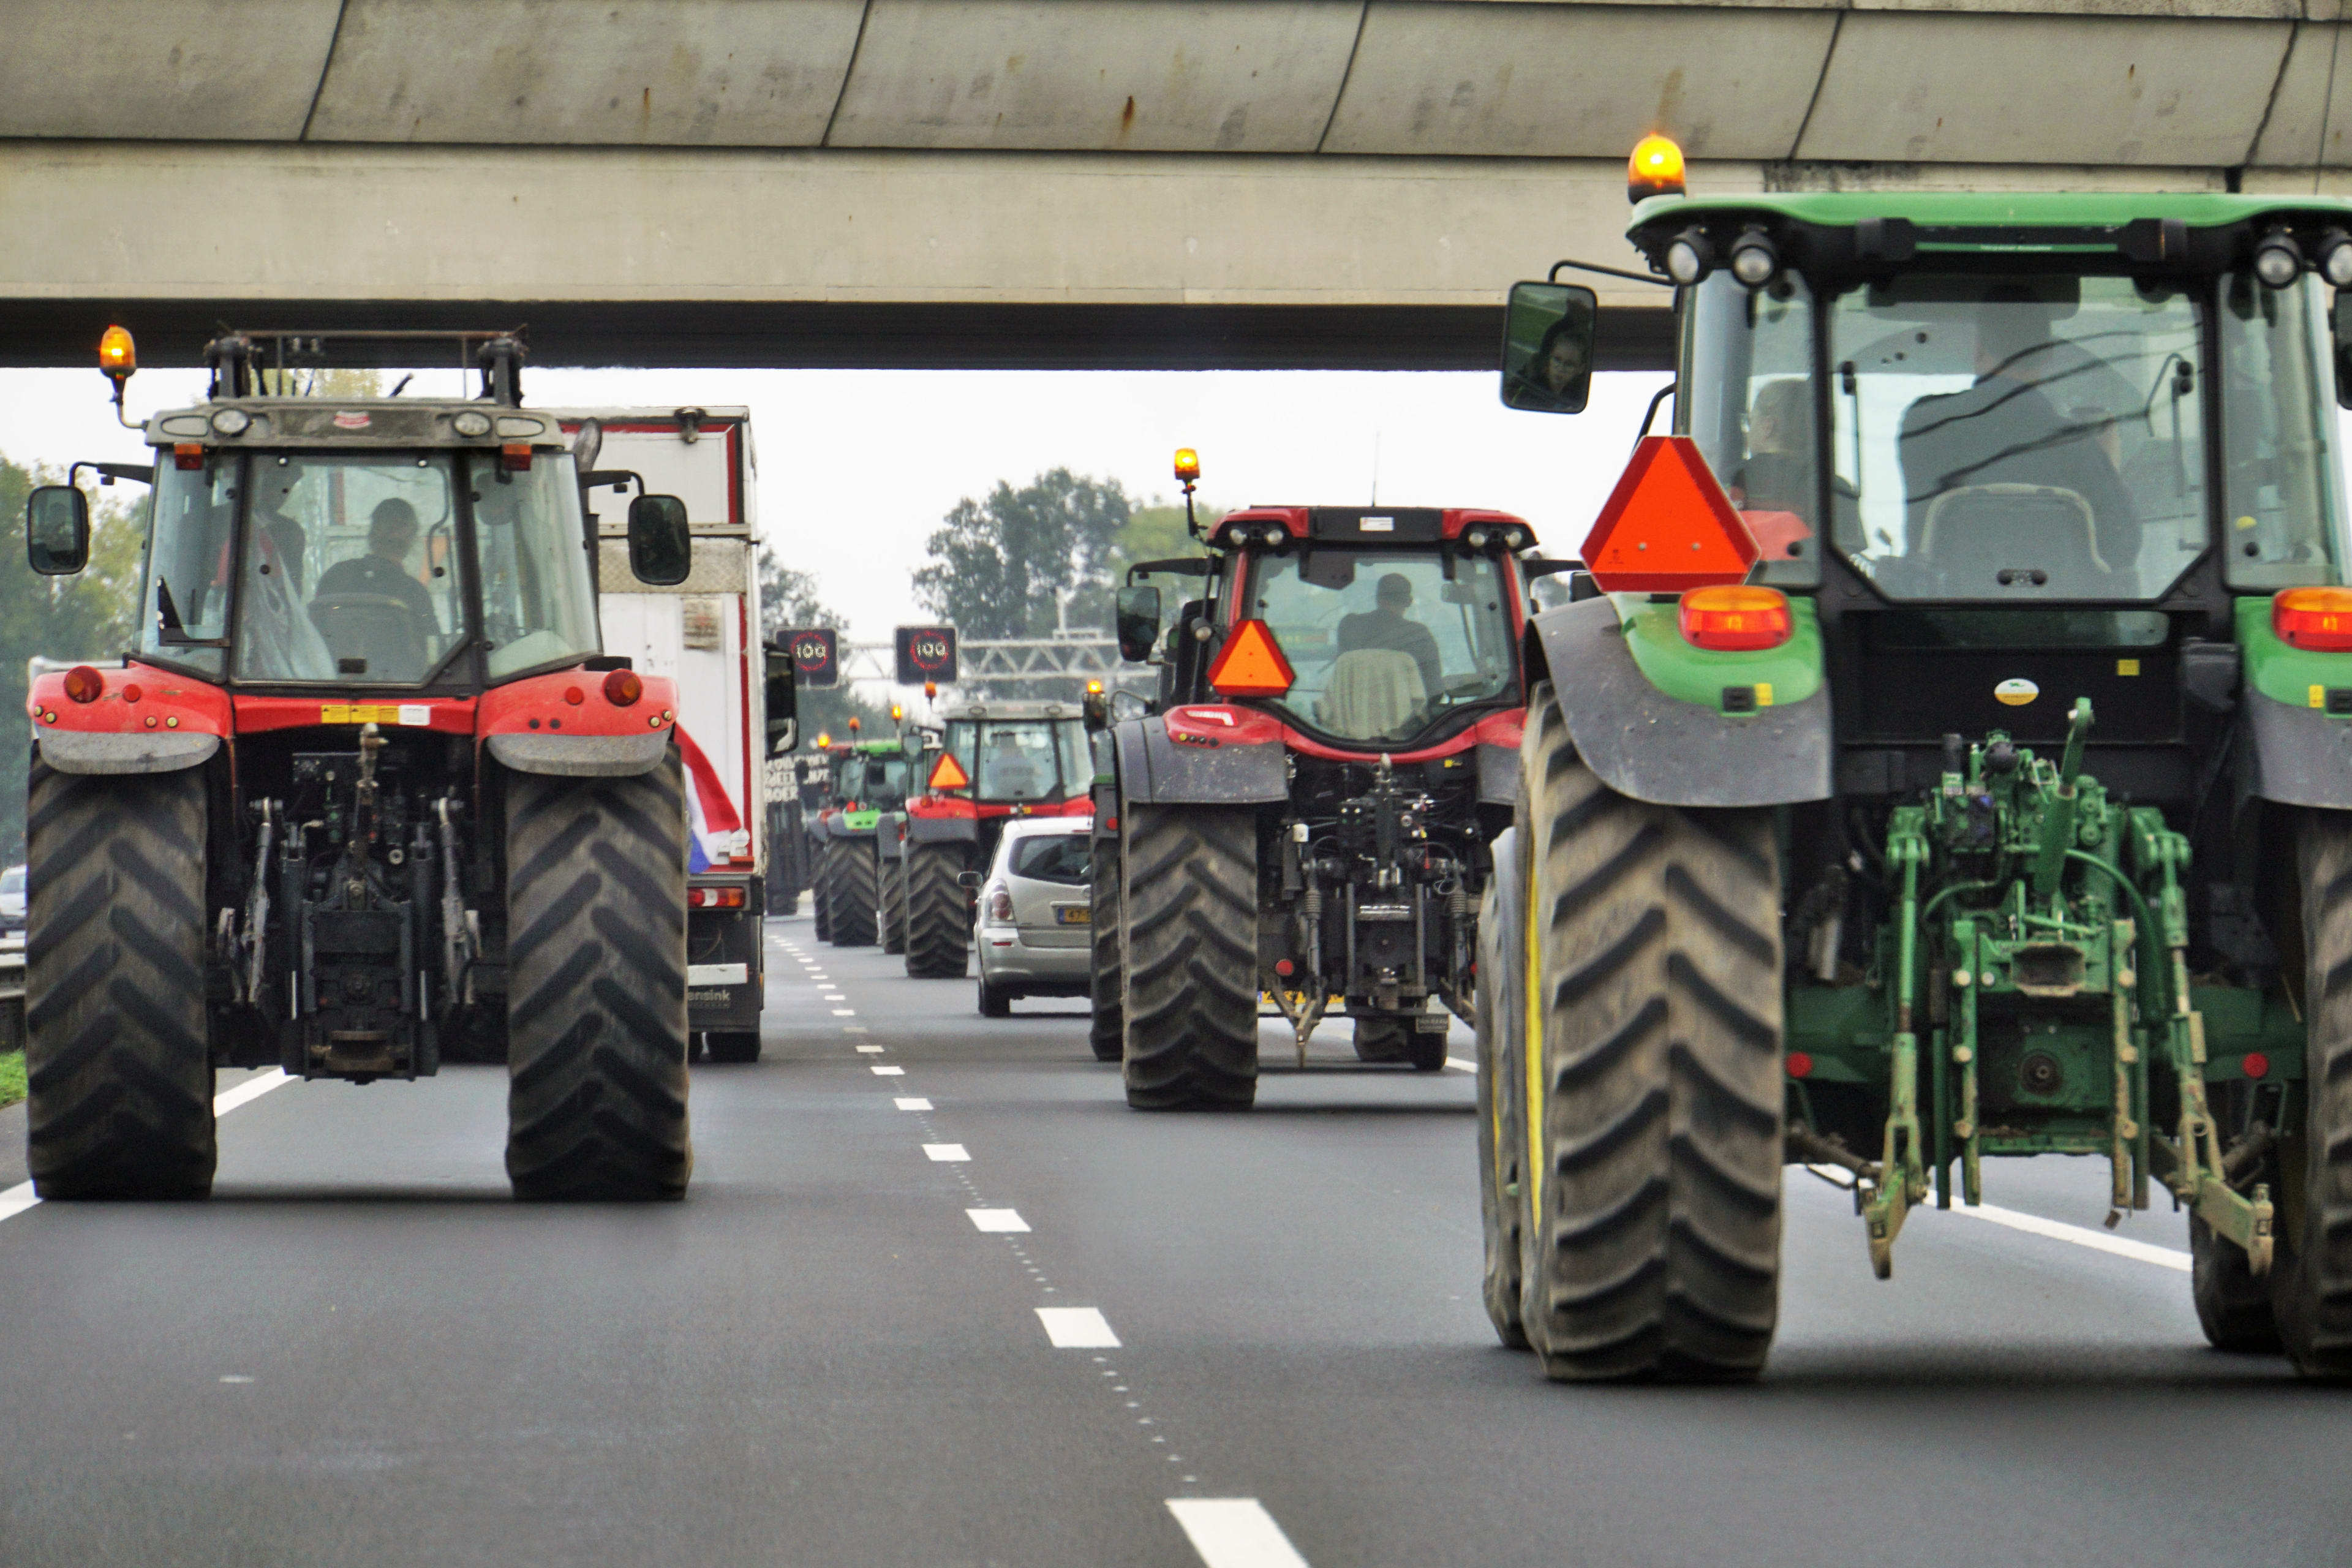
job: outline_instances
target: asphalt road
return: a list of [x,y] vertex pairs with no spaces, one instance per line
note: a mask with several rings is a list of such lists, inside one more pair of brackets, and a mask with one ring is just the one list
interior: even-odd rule
[[[970,983],[908,982],[895,958],[814,944],[806,920],[772,921],[771,1021],[761,1063],[696,1071],[694,1192],[663,1208],[518,1207],[501,1173],[502,1075],[464,1068],[419,1085],[230,1085],[217,1196],[204,1205],[31,1205],[0,1194],[0,1561],[44,1568],[383,1564],[1190,1565],[1380,1564],[2326,1563],[2352,1561],[2348,1394],[2298,1384],[2280,1363],[2202,1349],[2170,1212],[2131,1217],[2117,1234],[2163,1250],[2132,1257],[1959,1214],[1915,1216],[1888,1285],[1873,1281],[1849,1200],[1799,1172],[1790,1177],[1781,1336],[1764,1382],[1738,1389],[1562,1388],[1496,1343],[1481,1310],[1471,1079],[1354,1068],[1337,1035],[1301,1074],[1272,1031],[1258,1111],[1244,1117],[1139,1117],[1087,1053],[1077,1004],[1018,1004],[1011,1020],[981,1020]],[[1988,1168],[1993,1202],[2102,1235],[2104,1167],[2060,1161]]]

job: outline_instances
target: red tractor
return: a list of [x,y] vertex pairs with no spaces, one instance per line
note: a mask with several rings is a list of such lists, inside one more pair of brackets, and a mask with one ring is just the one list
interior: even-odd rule
[[[1299,1054],[1335,998],[1353,1020],[1359,1058],[1442,1068],[1449,1016],[1472,1018],[1475,911],[1491,868],[1490,840],[1510,824],[1524,697],[1521,648],[1529,579],[1567,565],[1521,559],[1537,542],[1525,521],[1500,512],[1452,509],[1288,506],[1234,511],[1207,531],[1204,556],[1138,565],[1118,598],[1118,635],[1123,657],[1161,664],[1160,693],[1144,715],[1110,725],[1107,704],[1090,704],[1092,721],[1108,730],[1109,779],[1097,787],[1095,984],[1097,1054],[1121,1058],[1129,1103],[1139,1110],[1249,1106],[1256,1089],[1258,997],[1270,994],[1292,1025]],[[1163,637],[1160,588],[1131,582],[1152,574],[1201,579]],[[1177,467],[1189,496],[1198,469],[1186,452]]]
[[[521,1198],[674,1199],[688,1182],[687,978],[688,833],[672,685],[601,654],[589,487],[635,488],[624,551],[644,582],[683,582],[693,558],[684,506],[624,472],[593,472],[594,430],[568,448],[555,420],[520,407],[516,335],[465,336],[484,379],[478,400],[291,398],[288,362],[323,347],[310,333],[259,342],[231,333],[210,344],[208,400],[146,420],[155,465],[75,464],[152,487],[135,643],[121,666],[43,676],[32,686],[27,977],[28,1158],[47,1199],[202,1197],[214,1179],[213,1069],[271,1066],[303,1079],[415,1079],[455,1059],[509,1066],[509,1175]],[[70,484],[37,489],[27,507],[31,566],[46,575],[80,571],[90,537],[86,496]],[[131,350],[118,328],[102,353],[120,403]],[[790,674],[770,663],[771,727],[792,717]]]

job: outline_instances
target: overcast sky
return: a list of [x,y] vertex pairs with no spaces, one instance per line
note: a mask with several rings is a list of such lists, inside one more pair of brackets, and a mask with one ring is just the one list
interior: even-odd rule
[[[919,618],[908,579],[925,560],[924,540],[961,496],[982,496],[1000,479],[1018,484],[1055,467],[1121,481],[1139,500],[1177,497],[1169,465],[1176,446],[1196,446],[1203,464],[1202,499],[1228,506],[1255,503],[1349,504],[1380,502],[1501,508],[1529,519],[1549,551],[1572,552],[1618,475],[1646,404],[1664,375],[1597,376],[1591,409],[1576,418],[1510,412],[1498,405],[1493,374],[1364,373],[663,371],[529,371],[525,401],[543,405],[749,405],[760,463],[760,510],[767,544],[788,564],[812,571],[858,640],[886,641],[892,625]],[[15,461],[141,460],[139,435],[116,426],[102,376],[93,369],[0,371],[0,452]],[[149,369],[131,380],[127,404],[134,417],[202,398],[202,372]],[[414,393],[454,393],[454,372],[420,376]]]

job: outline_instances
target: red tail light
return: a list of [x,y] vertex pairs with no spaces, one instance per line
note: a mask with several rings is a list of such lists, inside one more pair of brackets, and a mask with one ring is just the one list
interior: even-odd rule
[[77,666],[67,673],[62,683],[67,696],[76,702],[86,704],[97,700],[104,691],[104,681],[99,671],[89,666]]
[[642,697],[644,689],[641,678],[631,670],[614,670],[607,674],[603,684],[605,699],[614,706],[623,707],[632,705]]
[[2277,636],[2291,646],[2308,651],[2352,651],[2352,589],[2338,587],[2304,587],[2283,590],[2273,596],[2272,624]]
[[1679,605],[1680,633],[1694,647],[1715,651],[1749,651],[1771,648],[1787,642],[1792,634],[1792,622],[1787,598],[1775,589],[1741,585],[1720,585],[1694,589],[1683,594]]
[[738,909],[745,907],[746,899],[744,889],[737,887],[693,888],[688,889],[688,900],[689,908],[711,908]]

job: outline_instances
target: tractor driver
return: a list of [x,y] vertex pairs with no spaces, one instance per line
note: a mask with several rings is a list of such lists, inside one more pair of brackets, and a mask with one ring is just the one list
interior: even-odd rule
[[1444,689],[1442,662],[1435,638],[1428,627],[1407,615],[1414,598],[1411,580],[1402,573],[1388,573],[1380,578],[1376,587],[1376,608],[1342,617],[1336,630],[1336,651],[1342,655],[1358,650],[1373,649],[1401,652],[1411,656],[1419,667],[1424,690],[1433,700]]
[[[407,569],[404,563],[420,531],[417,514],[409,501],[394,497],[380,501],[371,511],[367,553],[338,563],[320,575],[314,598],[314,618],[322,606],[333,616],[332,600],[344,595],[368,595],[394,600],[406,610],[409,622],[406,639],[415,650],[392,662],[419,664],[441,631],[431,594]],[[323,626],[331,643],[339,640],[331,627]]]
[[1938,495],[1962,487],[2012,484],[2054,487],[2079,494],[2093,510],[2096,552],[2111,572],[2128,573],[2137,559],[2141,530],[2134,507],[2099,437],[2107,422],[2063,416],[2044,389],[2073,375],[2084,356],[2075,349],[2063,357],[2051,332],[2051,310],[2020,285],[1996,285],[1976,320],[1975,384],[1962,392],[1918,398],[1904,414],[1900,440],[1910,552],[1921,549],[1927,510]]
[[983,758],[982,773],[984,781],[982,794],[992,798],[1027,799],[1040,794],[1039,772],[1012,731],[1000,729],[992,736],[993,749]]

